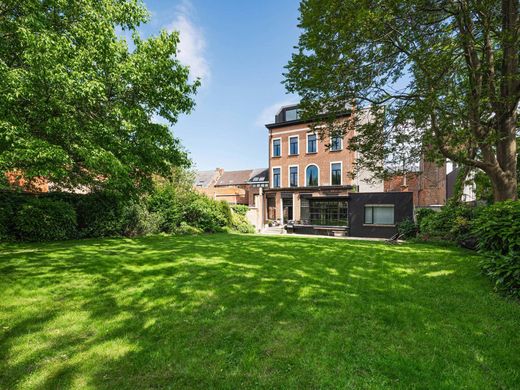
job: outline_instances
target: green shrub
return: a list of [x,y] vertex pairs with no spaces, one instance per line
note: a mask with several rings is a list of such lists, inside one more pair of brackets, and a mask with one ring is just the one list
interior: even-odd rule
[[185,222],[181,222],[180,225],[173,230],[173,233],[177,235],[194,235],[201,234],[204,232],[200,229],[189,225]]
[[432,209],[426,208],[419,208],[415,210],[416,223],[418,228],[419,228],[423,219],[428,216],[433,215],[437,212],[436,211]]
[[14,210],[11,203],[6,202],[0,205],[0,241],[9,240],[13,238],[12,231],[12,222],[14,214]]
[[241,205],[237,204],[238,205],[233,205],[231,206],[231,210],[235,213],[245,216],[249,209],[249,206],[245,205]]
[[397,228],[399,233],[404,239],[408,239],[416,237],[418,229],[416,224],[410,219],[406,219],[397,224]]
[[480,211],[473,224],[473,232],[476,236],[478,241],[478,249],[484,256],[481,265],[483,272],[491,278],[495,283],[496,289],[502,291],[520,298],[520,201],[505,201],[488,206]]
[[125,201],[119,197],[115,195],[104,193],[94,193],[79,197],[76,203],[76,208],[78,223],[79,235],[82,237],[105,237],[118,236],[122,235],[124,229],[123,212],[126,205]]
[[475,215],[476,209],[470,206],[463,204],[448,204],[437,212],[422,212],[420,219],[419,230],[420,234],[423,239],[435,239],[455,242],[466,246],[470,246],[470,241],[474,240],[471,231],[471,222]]
[[473,224],[473,231],[476,235],[478,239],[478,249],[484,251],[488,251],[504,255],[511,253],[520,252],[520,201],[507,201],[500,202],[484,208],[480,211]]
[[77,228],[76,213],[73,207],[67,202],[45,198],[33,198],[23,204],[16,214],[14,222],[16,234],[19,239],[29,241],[41,241],[70,239],[75,237]]
[[232,219],[232,221],[231,226],[232,230],[242,233],[250,234],[256,232],[255,228],[247,219],[244,215],[238,213],[234,213]]
[[480,265],[483,273],[489,277],[494,281],[496,290],[520,299],[520,254],[516,253],[517,254],[502,255],[490,252],[491,253],[485,253],[485,257],[481,260]]
[[149,234],[159,234],[162,223],[162,216],[158,213],[150,212],[143,201],[138,202],[130,202],[123,210],[122,216],[123,224],[123,235],[130,237],[141,236]]

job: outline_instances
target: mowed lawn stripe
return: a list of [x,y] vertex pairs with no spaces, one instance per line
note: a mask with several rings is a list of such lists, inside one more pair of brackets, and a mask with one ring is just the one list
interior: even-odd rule
[[119,389],[152,388],[456,388],[514,388],[520,381],[520,304],[493,293],[491,284],[479,272],[477,254],[453,247],[419,244],[390,245],[380,242],[308,238],[216,234],[199,236],[156,236],[134,239],[107,239],[38,244],[0,244],[0,388],[15,389],[66,388]]

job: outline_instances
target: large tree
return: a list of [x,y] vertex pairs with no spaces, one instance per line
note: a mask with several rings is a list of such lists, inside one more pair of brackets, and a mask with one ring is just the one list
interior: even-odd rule
[[[447,158],[461,165],[482,169],[492,181],[495,200],[517,199],[516,161],[518,121],[518,105],[520,98],[520,75],[519,66],[520,44],[519,0],[371,0],[302,0],[300,7],[300,27],[302,31],[297,49],[287,67],[286,86],[289,91],[298,93],[302,98],[303,117],[309,118],[321,115],[321,122],[331,125],[335,114],[352,104],[355,108],[371,106],[371,122],[358,124],[352,147],[361,152],[361,164],[376,169],[397,150],[410,147],[431,159],[443,161]],[[413,135],[401,133],[403,128],[409,132],[410,124],[415,129]],[[338,132],[337,128],[327,126],[321,128]],[[406,143],[395,142],[405,138]]]
[[163,31],[156,37],[140,39],[137,28],[148,19],[148,12],[140,0],[1,0],[0,5],[0,172],[18,172],[26,178],[44,177],[62,188],[86,187],[110,189],[127,192],[149,188],[153,174],[168,175],[174,166],[188,165],[186,153],[167,127],[153,119],[161,117],[174,124],[180,113],[189,113],[194,106],[193,97],[200,81],[189,82],[189,70],[175,58],[180,35]]

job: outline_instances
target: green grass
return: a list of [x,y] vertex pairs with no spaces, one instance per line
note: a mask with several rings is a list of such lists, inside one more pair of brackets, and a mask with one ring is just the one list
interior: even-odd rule
[[80,388],[133,389],[162,388],[470,388],[518,388],[520,381],[520,303],[495,295],[489,282],[479,274],[476,254],[455,248],[421,244],[391,245],[379,242],[353,241],[310,238],[221,235],[185,237],[150,237],[138,239],[111,239],[42,244],[0,244],[0,389]]

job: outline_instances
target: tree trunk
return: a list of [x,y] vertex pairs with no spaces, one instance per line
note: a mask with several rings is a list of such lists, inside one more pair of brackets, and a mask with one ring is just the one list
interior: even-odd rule
[[517,200],[518,196],[517,189],[518,191],[516,172],[513,174],[506,174],[502,172],[498,173],[489,174],[493,186],[494,200],[496,202],[508,200]]

